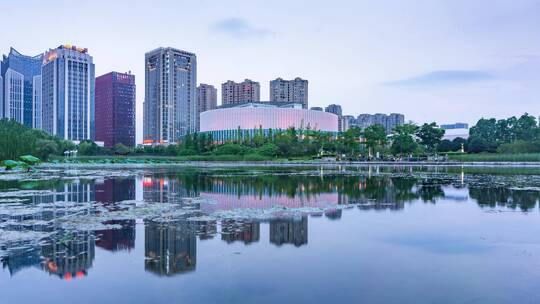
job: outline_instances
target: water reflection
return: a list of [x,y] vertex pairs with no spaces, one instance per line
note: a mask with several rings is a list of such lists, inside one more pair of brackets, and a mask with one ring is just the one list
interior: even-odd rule
[[231,219],[226,219],[221,221],[221,239],[228,243],[232,243],[236,241],[240,241],[245,244],[249,244],[254,242],[258,242],[260,238],[260,222],[256,221],[235,220]]
[[197,246],[196,237],[194,231],[186,222],[164,223],[158,223],[150,221],[145,221],[145,270],[160,276],[171,276],[186,272],[195,270],[196,264]]
[[65,234],[62,238],[54,238],[40,249],[43,257],[43,269],[50,274],[66,280],[77,278],[81,278],[87,275],[87,271],[92,267],[95,256],[95,238],[93,233],[84,231]]
[[300,218],[280,219],[275,219],[270,221],[270,242],[275,245],[280,246],[284,244],[293,244],[294,246],[299,247],[308,243],[308,221],[306,216]]
[[[277,246],[291,245],[297,247],[308,245],[308,217],[313,216],[335,221],[347,215],[343,208],[353,204],[356,210],[397,211],[405,209],[406,205],[416,202],[435,204],[440,201],[465,202],[471,199],[483,208],[501,207],[526,211],[537,208],[540,198],[538,179],[528,179],[522,184],[520,175],[507,179],[483,175],[471,176],[460,173],[423,175],[402,168],[391,174],[381,174],[386,169],[372,168],[367,172],[325,171],[321,169],[301,173],[288,171],[225,173],[191,170],[176,172],[150,172],[127,178],[108,178],[92,180],[47,181],[31,183],[33,191],[21,193],[22,185],[17,183],[0,184],[3,199],[13,199],[13,204],[0,205],[0,230],[7,232],[33,232],[44,236],[39,238],[0,242],[0,254],[3,266],[12,276],[26,268],[35,267],[64,280],[84,277],[90,273],[95,257],[96,247],[110,252],[135,250],[137,237],[144,237],[144,270],[159,276],[168,277],[195,270],[197,261],[197,239],[206,240],[218,237],[227,244],[238,243],[257,246],[262,238]],[[164,222],[159,219],[144,219],[144,236],[136,236],[137,219],[124,219],[108,220],[103,224],[114,225],[115,229],[67,229],[59,224],[59,219],[71,216],[89,215],[126,208],[120,203],[133,200],[155,204],[174,203],[196,212],[197,219],[193,219],[193,214]],[[262,210],[270,208],[278,210],[299,209],[303,210],[299,215],[260,220],[239,216],[235,217],[203,218],[211,214],[242,209]],[[261,225],[268,225],[268,235],[261,235]],[[191,202],[185,198],[200,198]]]

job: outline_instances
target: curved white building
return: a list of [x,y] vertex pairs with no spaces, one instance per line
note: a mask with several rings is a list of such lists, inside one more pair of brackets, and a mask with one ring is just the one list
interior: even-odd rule
[[282,104],[276,103],[265,102],[261,103],[248,103],[231,107],[225,107],[200,113],[200,132],[211,132],[216,140],[223,140],[235,137],[239,129],[244,132],[252,133],[262,129],[266,135],[270,129],[275,130],[285,130],[292,127],[299,129],[309,129],[335,133],[338,132],[338,116],[334,114],[325,112],[303,109],[301,104]]

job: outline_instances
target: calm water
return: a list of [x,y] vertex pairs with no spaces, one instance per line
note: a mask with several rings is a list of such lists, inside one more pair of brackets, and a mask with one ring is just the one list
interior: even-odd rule
[[0,303],[369,303],[540,303],[540,169],[488,169],[383,167],[347,168],[200,168],[105,170],[53,170],[26,176],[2,176],[0,183],[0,252],[2,268],[0,272]]

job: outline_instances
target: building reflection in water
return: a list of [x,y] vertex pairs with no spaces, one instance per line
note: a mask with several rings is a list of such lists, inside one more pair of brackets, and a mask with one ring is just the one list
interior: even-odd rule
[[342,215],[342,209],[332,209],[325,211],[325,215],[328,219],[335,220],[341,219]]
[[[108,251],[130,250],[135,247],[135,241],[136,233],[135,220],[117,220],[108,222],[105,224],[119,225],[123,228],[117,229],[111,229],[96,231],[95,233],[97,237],[95,245]],[[113,179],[106,179],[102,181],[96,181],[96,192],[95,196],[97,202],[103,203],[105,205],[113,204],[118,202],[135,199],[135,186],[136,180],[133,178],[115,178]],[[114,204],[112,209],[115,209]]]
[[258,242],[260,238],[260,223],[257,221],[252,221],[236,220],[231,219],[227,220],[221,220],[221,239],[228,243],[232,243],[236,241],[241,241],[245,244],[249,244],[254,242]]
[[45,271],[51,274],[67,280],[83,277],[87,275],[87,270],[92,267],[93,261],[95,257],[95,241],[94,234],[90,232],[73,232],[62,236],[61,238],[50,240],[47,244],[42,246],[41,251],[44,260],[42,266]]
[[126,200],[131,200],[135,199],[135,178],[110,178],[100,181],[96,181],[95,190],[96,188],[95,201],[103,203],[114,203]]
[[162,203],[175,203],[182,202],[182,199],[186,197],[194,197],[195,193],[187,188],[179,179],[165,177],[163,176],[144,176],[142,180],[143,186],[143,199],[145,202]]
[[136,224],[135,220],[117,220],[115,221],[110,221],[105,224],[114,225],[119,225],[123,227],[119,229],[109,229],[105,230],[97,231],[95,233],[97,237],[95,245],[106,250],[113,251],[127,250],[128,251],[135,248],[136,230]]
[[161,276],[171,276],[185,272],[195,270],[196,265],[197,243],[194,229],[186,221],[180,221],[172,223],[159,223],[151,221],[145,221],[145,270]]
[[308,244],[308,221],[307,216],[304,216],[300,218],[291,218],[275,219],[270,221],[270,242],[275,245],[280,246],[284,244],[292,244],[298,247]]

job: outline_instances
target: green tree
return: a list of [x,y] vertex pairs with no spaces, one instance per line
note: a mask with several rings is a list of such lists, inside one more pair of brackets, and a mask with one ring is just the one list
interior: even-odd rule
[[40,158],[42,159],[46,159],[49,155],[54,154],[59,154],[60,150],[59,146],[54,140],[46,139],[38,139],[36,142],[36,146],[35,155]]
[[404,155],[413,153],[418,148],[418,144],[414,137],[417,132],[418,128],[416,125],[410,123],[399,126],[396,126],[393,133],[392,140],[391,150],[394,155]]
[[426,151],[432,152],[436,151],[437,146],[440,142],[445,133],[444,129],[438,127],[435,122],[429,123],[431,124],[424,123],[417,132],[416,134],[419,138],[421,144],[428,150]]
[[358,154],[360,145],[359,140],[361,135],[361,131],[358,127],[354,126],[345,131],[342,135],[342,139],[345,152],[348,155],[353,155]]
[[369,152],[373,152],[377,147],[387,145],[387,137],[385,128],[379,124],[375,124],[365,128],[363,131],[363,135],[365,140],[365,144],[369,151]]
[[530,141],[534,140],[539,138],[540,134],[540,128],[537,123],[535,117],[525,113],[515,122],[513,129],[515,136],[515,140]]

